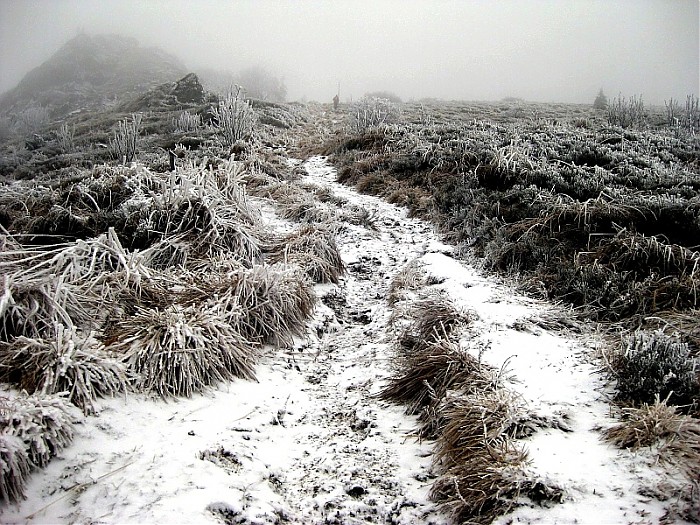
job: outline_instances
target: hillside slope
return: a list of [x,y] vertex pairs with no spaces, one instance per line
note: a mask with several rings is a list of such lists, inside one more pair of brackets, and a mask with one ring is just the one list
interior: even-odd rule
[[160,84],[174,81],[187,73],[185,66],[175,57],[157,48],[141,47],[135,39],[114,35],[96,35],[80,34],[66,43],[48,60],[28,73],[16,87],[4,94],[0,102],[0,113],[16,114],[29,107],[40,106],[47,109],[51,118],[60,118],[74,111],[105,108],[132,97]]

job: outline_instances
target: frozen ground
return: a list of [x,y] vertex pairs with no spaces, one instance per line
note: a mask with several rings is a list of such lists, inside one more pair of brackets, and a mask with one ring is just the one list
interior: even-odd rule
[[[374,397],[391,371],[390,311],[385,298],[392,277],[413,259],[420,259],[434,284],[475,317],[463,346],[510,376],[506,386],[519,393],[529,410],[558,424],[526,439],[534,474],[564,489],[564,502],[546,508],[527,503],[500,521],[504,523],[657,523],[668,505],[656,499],[660,481],[673,489],[673,482],[646,455],[619,451],[601,442],[598,429],[612,425],[607,387],[592,361],[595,338],[580,334],[574,338],[546,329],[559,314],[550,306],[520,296],[514,291],[451,257],[451,247],[442,244],[428,223],[406,217],[406,211],[372,197],[362,196],[334,182],[335,172],[320,156],[306,161],[307,181],[332,188],[334,193],[373,212],[377,231],[354,225],[339,233],[338,244],[349,272],[339,285],[318,286],[322,298],[306,339],[291,348],[269,352],[257,368],[258,382],[235,381],[205,395],[165,402],[135,395],[100,401],[102,412],[79,425],[75,442],[29,481],[27,501],[2,510],[2,523],[406,523],[447,523],[426,496],[435,475],[431,466],[431,443],[414,439],[416,420],[403,414],[402,408],[381,402]],[[260,201],[265,218],[282,231],[291,227],[275,217],[271,204]]]

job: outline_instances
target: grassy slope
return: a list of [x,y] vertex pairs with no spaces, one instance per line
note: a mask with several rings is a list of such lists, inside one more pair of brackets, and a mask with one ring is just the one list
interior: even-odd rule
[[[520,275],[522,286],[532,293],[571,303],[596,320],[635,326],[649,322],[650,315],[686,324],[697,315],[700,268],[700,144],[696,138],[676,135],[666,128],[639,130],[610,126],[589,108],[572,106],[453,105],[427,108],[406,106],[400,124],[336,136],[326,142],[323,149],[339,168],[339,178],[361,190],[408,206],[413,213],[433,219],[451,242],[466,245],[493,270]],[[698,351],[697,327],[687,326],[687,337]]]

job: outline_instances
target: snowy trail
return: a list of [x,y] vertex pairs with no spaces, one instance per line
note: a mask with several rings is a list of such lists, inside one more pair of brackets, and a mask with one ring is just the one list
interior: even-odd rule
[[[505,362],[512,378],[509,384],[536,414],[562,422],[562,428],[540,430],[527,441],[535,473],[565,489],[565,503],[548,508],[523,506],[502,522],[619,523],[659,520],[664,510],[656,500],[637,495],[659,473],[649,466],[602,443],[594,427],[612,425],[604,393],[606,388],[587,359],[583,344],[541,328],[550,311],[546,305],[522,297],[450,257],[451,247],[442,244],[428,223],[406,217],[406,211],[335,183],[335,172],[322,157],[314,157],[304,164],[308,174],[304,181],[330,187],[335,194],[374,213],[377,231],[349,224],[336,241],[349,272],[339,285],[323,285],[317,289],[322,296],[307,341],[300,341],[296,348],[270,352],[257,368],[258,382],[237,381],[205,395],[168,402],[148,400],[142,396],[101,400],[102,413],[81,425],[73,445],[30,479],[27,501],[4,510],[0,522],[173,523],[447,523],[426,496],[432,481],[430,443],[420,443],[412,436],[417,420],[403,414],[403,408],[383,403],[374,397],[391,373],[390,311],[385,299],[391,278],[413,259],[419,258],[435,283],[458,305],[477,314],[472,328],[478,335],[462,343],[470,351],[483,353],[483,359],[499,369]],[[264,215],[274,221],[269,203]]]

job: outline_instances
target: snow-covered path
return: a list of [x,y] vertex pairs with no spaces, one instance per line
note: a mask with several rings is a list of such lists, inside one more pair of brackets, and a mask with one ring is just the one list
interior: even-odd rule
[[307,181],[332,188],[335,194],[372,212],[377,231],[348,224],[336,240],[349,273],[339,284],[318,286],[320,300],[308,339],[289,349],[270,352],[257,368],[258,382],[236,381],[208,394],[167,402],[136,396],[101,401],[102,413],[80,425],[75,443],[29,480],[28,501],[4,510],[1,522],[173,523],[447,523],[427,497],[432,479],[430,442],[419,443],[413,436],[417,420],[404,415],[402,408],[378,401],[375,396],[391,372],[390,310],[385,299],[391,280],[409,261],[419,258],[434,279],[432,286],[444,290],[460,308],[476,313],[472,328],[478,335],[464,345],[499,369],[505,362],[513,378],[509,383],[532,411],[562,425],[537,432],[528,442],[534,472],[565,490],[564,503],[548,508],[523,506],[507,519],[537,522],[586,523],[658,521],[664,511],[658,501],[637,495],[657,473],[642,460],[618,452],[601,442],[596,427],[612,425],[604,388],[581,343],[543,329],[550,311],[545,305],[524,298],[450,257],[451,247],[442,244],[426,222],[407,218],[405,210],[335,184],[335,171],[320,156],[306,161]]

